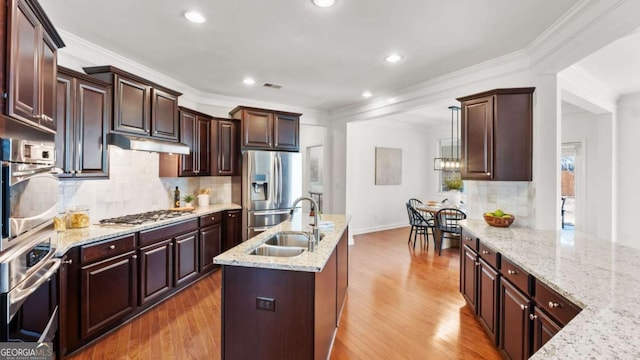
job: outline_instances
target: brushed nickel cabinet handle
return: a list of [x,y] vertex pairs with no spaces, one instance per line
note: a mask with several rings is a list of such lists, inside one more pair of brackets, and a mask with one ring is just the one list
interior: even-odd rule
[[548,304],[549,307],[553,309],[554,308],[560,307],[560,304],[550,301]]
[[133,259],[137,259],[137,255],[133,255],[132,258]]
[[62,262],[65,264],[71,264],[73,263],[73,259],[70,259]]
[[115,245],[111,245],[110,244],[109,249],[113,250],[117,247]]
[[507,273],[511,275],[517,275],[518,273],[517,271],[513,270],[507,270]]
[[534,320],[538,318],[537,315],[531,314],[530,313],[529,318],[532,320]]
[[491,254],[489,251],[485,250],[483,250],[482,253],[483,254],[487,255],[485,254]]
[[520,306],[522,311],[525,311],[527,308],[527,306],[522,304]]

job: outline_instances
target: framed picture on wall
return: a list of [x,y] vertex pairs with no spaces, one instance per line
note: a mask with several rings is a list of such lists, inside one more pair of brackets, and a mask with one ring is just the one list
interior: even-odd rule
[[402,149],[379,147],[375,147],[375,185],[402,185]]

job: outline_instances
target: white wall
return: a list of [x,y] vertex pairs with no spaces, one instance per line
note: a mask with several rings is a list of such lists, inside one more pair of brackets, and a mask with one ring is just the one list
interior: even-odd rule
[[576,173],[583,173],[586,178],[577,180],[583,182],[585,198],[581,199],[577,193],[576,212],[579,216],[580,221],[576,223],[576,230],[606,239],[611,239],[611,222],[603,213],[608,213],[607,204],[611,204],[610,194],[602,190],[611,188],[610,176],[611,172],[607,167],[611,162],[612,152],[607,146],[611,133],[611,120],[610,115],[599,115],[586,112],[576,114],[562,115],[562,143],[568,142],[581,143],[581,153],[584,158],[585,170],[576,169]]
[[[428,167],[434,160],[427,155],[428,144],[425,140],[426,131],[424,127],[407,125],[396,123],[381,123],[377,121],[348,123],[347,128],[347,180],[346,203],[347,213],[352,214],[351,233],[355,234],[398,227],[407,225],[408,221],[405,203],[412,197],[426,199],[428,178],[432,169]],[[402,148],[402,185],[375,185],[375,147]]]
[[617,141],[618,167],[617,187],[620,200],[617,204],[617,221],[615,225],[617,229],[617,236],[614,241],[640,249],[640,240],[637,227],[640,199],[640,187],[637,182],[640,177],[640,166],[638,166],[638,134],[640,134],[640,93],[622,96],[618,103],[617,129],[618,133]]
[[[328,213],[327,211],[331,206],[330,194],[326,191],[326,185],[329,181],[329,177],[326,170],[328,167],[327,159],[329,158],[330,150],[326,144],[327,130],[325,126],[307,125],[304,124],[300,126],[300,152],[302,160],[302,167],[303,171],[302,178],[302,196],[309,196],[309,179],[307,159],[307,148],[321,145],[323,152],[322,179],[323,189],[314,189],[314,191],[323,191],[322,202],[322,209],[324,213]],[[310,208],[309,202],[302,202],[303,212],[308,212]]]

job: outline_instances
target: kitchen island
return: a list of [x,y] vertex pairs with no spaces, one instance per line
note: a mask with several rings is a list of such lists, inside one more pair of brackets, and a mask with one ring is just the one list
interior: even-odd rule
[[309,231],[310,218],[296,214],[290,221],[286,221],[214,258],[214,263],[222,265],[222,359],[254,359],[259,354],[261,358],[327,359],[330,353],[348,285],[348,223],[351,217],[343,215],[323,215],[321,220],[333,222],[333,228],[321,229],[322,239],[312,253],[305,248],[299,255],[287,257],[263,256],[249,254],[278,232]]
[[640,316],[636,308],[640,297],[640,265],[637,260],[640,256],[640,250],[619,245],[577,232],[538,230],[515,226],[504,228],[491,227],[482,220],[468,219],[462,222],[463,228],[473,233],[481,243],[535,277],[535,282],[543,284],[580,307],[582,311],[535,353],[530,359],[640,359],[640,334],[636,331],[640,325]]

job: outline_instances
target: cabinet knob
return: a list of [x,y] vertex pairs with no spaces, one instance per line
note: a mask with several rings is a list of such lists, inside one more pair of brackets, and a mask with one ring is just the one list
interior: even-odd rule
[[212,216],[211,219],[213,221],[215,221],[215,216]]
[[553,308],[557,308],[560,307],[560,304],[550,301],[548,304],[549,307],[553,309]]
[[73,259],[70,259],[62,262],[65,264],[71,264],[73,263]]
[[476,267],[477,266],[480,266],[480,262],[475,262]]
[[132,255],[132,259],[137,259],[137,255]]
[[538,318],[537,315],[531,314],[529,314],[529,318],[532,320],[534,320]]
[[484,255],[489,254],[490,254],[490,251],[484,250],[483,249],[482,254],[486,254]]
[[110,244],[109,249],[113,250],[117,247],[115,245],[111,245]]
[[517,275],[518,273],[517,271],[513,270],[509,270],[511,269],[507,270],[507,273],[511,275]]
[[468,241],[472,241],[473,239],[469,237],[465,237],[465,240]]
[[523,304],[520,305],[522,311],[525,311],[527,308],[527,306]]

